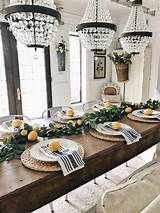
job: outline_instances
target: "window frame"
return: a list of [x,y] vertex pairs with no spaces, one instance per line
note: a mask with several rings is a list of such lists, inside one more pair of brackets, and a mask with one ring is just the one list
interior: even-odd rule
[[[71,104],[77,104],[82,103],[82,45],[80,41],[80,39],[79,39],[80,49],[80,101],[76,102],[71,102]],[[75,34],[71,32],[70,34],[69,32],[69,36],[71,36],[79,38],[79,37],[79,35]]]
[[[18,100],[17,89],[21,89],[20,83],[19,64],[18,57],[17,42],[15,38],[8,28],[9,26],[8,24],[4,22],[0,22],[0,27],[2,38],[3,53],[4,57],[5,70],[7,86],[8,95],[9,113],[12,114],[22,114],[22,101]],[[50,55],[50,49],[51,48],[48,47],[44,48],[45,69],[47,94],[47,102],[48,108],[52,107],[52,80],[51,76]]]

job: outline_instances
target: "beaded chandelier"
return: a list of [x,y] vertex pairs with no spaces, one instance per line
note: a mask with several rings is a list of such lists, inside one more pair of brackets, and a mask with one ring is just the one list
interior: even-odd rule
[[49,45],[55,36],[61,17],[60,13],[56,10],[56,7],[54,3],[54,0],[11,0],[10,5],[3,10],[3,12],[5,16],[5,18],[9,24],[9,28],[12,32],[16,39],[29,47],[36,47],[34,48],[41,47],[45,47]]
[[152,36],[152,32],[149,31],[143,11],[142,4],[142,0],[134,0],[132,4],[132,6],[128,21],[122,34],[120,37],[120,41],[123,48],[126,52],[131,53],[138,53],[142,52],[146,48],[149,43],[150,39]]
[[79,34],[81,40],[84,47],[90,50],[92,50],[107,49],[110,45],[113,39],[114,34],[116,30],[116,25],[112,23],[111,17],[106,4],[106,0],[89,0],[84,16],[81,22],[77,27],[77,30]]

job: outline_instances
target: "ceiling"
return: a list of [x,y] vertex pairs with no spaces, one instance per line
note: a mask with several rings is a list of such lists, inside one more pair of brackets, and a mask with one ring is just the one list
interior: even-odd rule
[[[76,14],[82,16],[86,7],[88,0],[55,0],[55,2],[58,7],[62,7],[64,11],[74,14]],[[118,3],[126,4],[127,0],[105,0],[108,2],[108,6],[111,12],[112,15],[112,13],[114,14],[118,12],[120,14],[124,12],[124,5],[123,7],[116,3],[114,2],[120,2]],[[156,10],[154,9],[158,8],[158,4],[160,3],[160,0],[143,0],[143,5],[151,10]],[[5,6],[9,4],[9,0],[0,0],[0,9],[1,9]]]
[[[76,14],[82,16],[86,7],[88,0],[55,0],[56,4],[60,7],[63,7],[64,11]],[[118,12],[119,13],[124,12],[124,6],[123,8],[119,5],[125,5],[127,4],[127,0],[105,0],[108,2],[108,6],[111,12],[112,13],[114,14]],[[158,4],[160,0],[143,0],[143,6],[152,11],[158,8]]]

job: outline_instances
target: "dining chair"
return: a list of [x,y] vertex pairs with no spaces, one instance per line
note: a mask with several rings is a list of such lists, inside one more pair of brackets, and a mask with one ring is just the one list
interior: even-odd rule
[[102,102],[102,100],[96,100],[94,101],[90,101],[83,104],[83,111],[86,112],[90,110],[93,106],[97,104],[101,104]]
[[28,116],[24,115],[9,115],[1,117],[0,118],[0,125],[4,122],[10,121],[14,119],[21,119],[27,122],[31,122],[31,120]]
[[43,120],[45,118],[53,118],[56,112],[60,111],[65,107],[63,106],[58,106],[50,108],[49,108],[44,111],[43,111],[42,116]]
[[[42,114],[42,119],[47,119],[45,118],[49,119],[47,118],[53,118],[56,112],[61,111],[65,108],[68,108],[68,106],[57,106],[55,107],[49,108],[45,110]],[[50,203],[49,204],[49,208],[50,206],[51,213],[54,213],[54,209],[53,202],[52,202]],[[68,194],[66,194],[65,197],[65,201],[68,202],[69,201],[68,198]]]

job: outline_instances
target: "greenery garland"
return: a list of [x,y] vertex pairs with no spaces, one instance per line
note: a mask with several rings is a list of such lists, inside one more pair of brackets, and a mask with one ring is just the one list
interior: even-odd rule
[[3,141],[3,145],[0,145],[0,162],[5,161],[9,161],[13,159],[19,159],[21,154],[25,149],[27,143],[35,142],[37,140],[37,136],[42,137],[54,138],[55,137],[61,137],[67,135],[80,134],[89,130],[96,127],[96,125],[100,123],[116,121],[123,118],[127,114],[133,110],[150,108],[154,110],[160,108],[160,103],[157,99],[152,101],[150,98],[146,103],[134,104],[122,102],[120,106],[121,107],[108,103],[108,105],[96,112],[92,113],[85,113],[83,120],[71,121],[64,125],[59,125],[52,123],[47,127],[44,126],[40,128],[28,125],[24,123],[23,125],[16,126],[17,131],[15,135],[11,134],[8,136],[4,137]]

